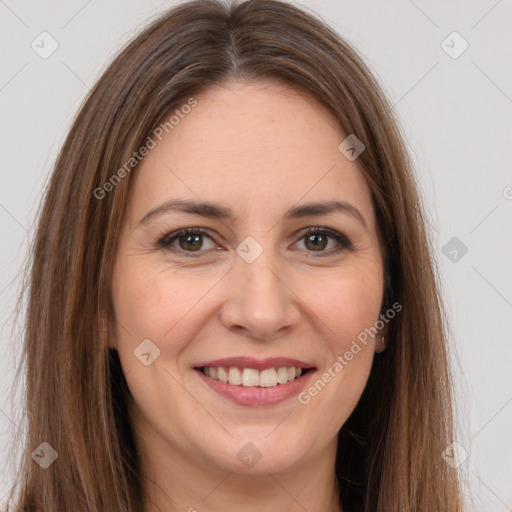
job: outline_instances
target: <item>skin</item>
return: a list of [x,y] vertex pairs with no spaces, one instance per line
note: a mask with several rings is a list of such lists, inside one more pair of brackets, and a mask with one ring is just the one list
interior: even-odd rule
[[[375,352],[384,347],[373,337],[308,404],[301,404],[296,396],[272,407],[237,406],[211,390],[192,367],[198,363],[219,358],[248,355],[258,358],[286,356],[312,363],[316,370],[311,385],[348,350],[359,334],[378,320],[383,296],[383,261],[370,190],[356,162],[349,162],[337,148],[346,136],[334,118],[313,98],[272,80],[252,83],[232,82],[211,88],[196,96],[198,105],[151,150],[134,174],[128,208],[122,229],[112,280],[112,292],[118,335],[111,346],[117,349],[131,394],[130,413],[144,472],[145,511],[222,511],[229,510],[340,511],[334,468],[338,431],[351,414],[366,385]],[[232,209],[236,217],[229,221],[169,210],[138,225],[147,212],[172,198],[218,202]],[[286,220],[283,213],[293,206],[336,199],[351,203],[360,213],[366,225],[353,216],[339,212]],[[164,236],[186,227],[201,227],[210,233],[199,239],[199,251],[177,238],[169,249],[157,244]],[[302,234],[307,227],[327,228],[346,235],[353,247],[347,248],[328,235],[318,251]],[[248,263],[235,252],[238,245],[250,235],[264,250],[254,262]],[[161,354],[147,367],[133,353],[144,339],[151,339]],[[262,455],[260,461],[248,468],[237,457],[237,452],[250,441]]]

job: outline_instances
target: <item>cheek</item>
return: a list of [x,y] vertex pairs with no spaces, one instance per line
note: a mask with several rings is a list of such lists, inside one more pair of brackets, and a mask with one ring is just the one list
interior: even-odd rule
[[374,354],[374,343],[371,331],[379,317],[383,288],[382,274],[378,265],[359,265],[345,268],[335,275],[319,279],[315,288],[316,293],[309,293],[307,305],[319,320],[317,329],[322,331],[323,345],[326,356],[322,366],[315,379],[299,398],[300,403],[304,404],[312,417],[328,413],[332,421],[329,423],[330,434],[334,435],[351,414],[361,396],[369,376]]
[[[309,290],[303,289],[304,303],[320,321],[319,326],[325,334],[325,339],[328,343],[331,350],[337,355],[343,353],[350,348],[352,341],[357,339],[363,333],[367,333],[369,328],[374,326],[379,317],[380,310],[383,293],[383,280],[382,275],[378,268],[359,267],[346,268],[335,274],[326,275],[315,280],[315,287]],[[372,341],[368,335],[368,345]]]
[[177,299],[179,295],[178,290],[174,287],[166,287],[164,282],[136,268],[131,268],[121,266],[120,271],[124,278],[114,287],[114,308],[116,315],[116,320],[134,337],[153,337],[157,338],[163,333],[166,326],[172,325],[173,319],[179,317],[179,310],[181,302]]
[[[120,328],[118,330],[119,334],[118,347],[120,351],[132,350],[143,340],[148,338],[154,341],[162,351],[173,354],[181,348],[180,339],[186,339],[187,331],[194,309],[202,307],[208,302],[208,294],[220,277],[215,273],[199,273],[181,272],[173,268],[162,269],[136,261],[136,257],[120,258],[114,276],[112,289],[115,315]],[[172,339],[173,343],[163,342]]]

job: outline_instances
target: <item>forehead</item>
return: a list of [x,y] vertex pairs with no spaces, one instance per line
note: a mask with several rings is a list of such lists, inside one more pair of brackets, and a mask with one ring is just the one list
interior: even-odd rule
[[349,201],[370,216],[372,209],[370,192],[363,175],[355,162],[348,161],[338,150],[339,143],[346,137],[334,116],[312,97],[278,82],[264,81],[255,83],[231,83],[210,88],[195,96],[198,104],[186,114],[182,114],[176,124],[146,156],[134,175],[132,209],[141,210],[173,198],[183,198],[229,204],[232,210],[261,216],[274,210],[278,213],[301,201],[305,202],[338,199]]

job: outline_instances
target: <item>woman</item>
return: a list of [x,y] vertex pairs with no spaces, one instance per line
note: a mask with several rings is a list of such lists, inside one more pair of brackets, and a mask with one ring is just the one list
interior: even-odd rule
[[17,502],[21,511],[171,511],[258,510],[459,512],[461,507],[457,473],[440,455],[452,441],[452,411],[442,312],[419,198],[404,144],[383,93],[355,51],[320,21],[291,5],[273,0],[246,1],[227,6],[215,1],[198,1],[173,7],[131,42],[106,70],[85,101],[61,150],[48,188],[34,245],[24,354],[27,374],[28,437]]

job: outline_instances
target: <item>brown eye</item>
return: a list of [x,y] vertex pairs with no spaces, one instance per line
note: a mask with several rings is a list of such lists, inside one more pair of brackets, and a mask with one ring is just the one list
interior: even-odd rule
[[[301,238],[308,252],[317,252],[320,256],[333,254],[345,250],[351,250],[353,247],[348,238],[339,232],[324,228],[310,228],[305,232]],[[330,240],[334,241],[334,246],[329,248]]]
[[[167,235],[158,242],[159,247],[167,250],[188,253],[198,253],[203,252],[208,249],[214,248],[216,245],[207,233],[200,229],[192,228],[188,228]],[[204,248],[205,238],[210,240],[211,246]]]
[[195,251],[200,249],[202,245],[202,234],[197,234],[193,235],[187,234],[188,235],[183,235],[178,238],[180,248],[184,250],[190,250]]
[[325,249],[328,241],[326,236],[322,234],[318,234],[314,233],[304,237],[307,248],[314,251],[321,250]]

